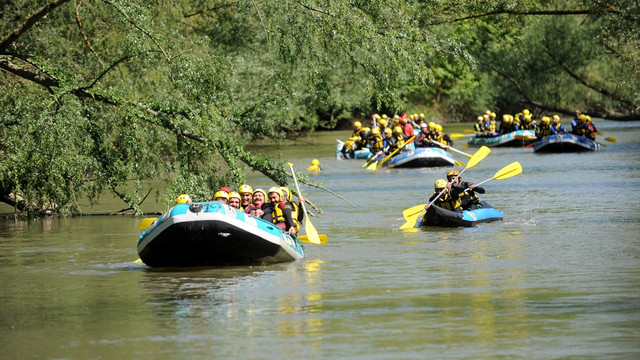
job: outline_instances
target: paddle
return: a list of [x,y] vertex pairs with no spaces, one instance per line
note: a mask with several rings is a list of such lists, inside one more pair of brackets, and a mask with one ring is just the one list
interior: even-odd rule
[[472,134],[476,134],[476,131],[468,129],[464,129],[463,132],[465,133]]
[[533,146],[538,142],[533,142],[529,144],[522,147],[521,149],[525,149]]
[[[522,173],[522,168],[519,162],[516,161],[504,167],[495,173],[493,177],[476,184],[474,186],[479,186],[489,181],[494,180],[500,180],[509,178]],[[465,191],[471,190],[468,187]]]
[[[471,158],[464,169],[453,179],[448,183],[451,184],[459,177],[468,169],[476,165],[480,162],[489,154],[491,150],[485,146],[481,146],[480,148]],[[421,211],[414,216],[410,216],[405,224],[404,224],[398,228],[402,230],[415,227],[416,222],[423,213],[427,211],[424,207]],[[445,187],[428,205],[431,206],[438,198],[445,193],[446,189]]]
[[[302,207],[303,213],[305,216],[305,229],[309,242],[315,244],[322,244],[318,234],[315,228],[310,221],[308,213],[307,213],[304,205],[304,201],[301,201],[300,203]],[[287,163],[291,170],[292,175],[298,194],[302,196],[292,163]]]
[[364,168],[369,166],[371,163],[372,162],[376,159],[376,155],[372,153],[371,152],[370,157],[365,163],[362,167]]
[[154,218],[143,218],[139,225],[139,229],[144,230],[146,230],[154,221],[158,219],[159,218],[152,217]]
[[437,144],[441,146],[449,149],[453,151],[468,157],[471,158],[473,155],[463,152],[454,148],[449,145],[442,143],[439,142],[434,140],[429,140],[432,142]]
[[617,143],[617,138],[613,137],[604,137],[603,139],[609,142],[613,143]]
[[[301,242],[317,244],[310,241],[307,235],[301,235],[303,236],[298,236],[298,238]],[[323,234],[319,234],[318,236],[320,241],[320,244],[324,244],[326,243],[328,239],[327,235]]]
[[415,139],[415,135],[411,137],[410,137],[403,145],[399,147],[390,154],[384,158],[379,162],[376,164],[375,168],[370,168],[373,166],[371,166],[366,169],[371,170],[377,169],[377,168],[382,166],[385,162],[399,151],[401,150]]

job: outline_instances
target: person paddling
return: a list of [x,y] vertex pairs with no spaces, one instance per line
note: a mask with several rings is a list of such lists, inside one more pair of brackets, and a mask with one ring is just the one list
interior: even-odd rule
[[431,203],[447,210],[462,213],[462,204],[460,195],[464,192],[464,188],[458,186],[454,187],[444,179],[438,179],[434,185],[434,193],[429,200],[429,204],[425,205],[425,209],[429,209]]
[[[482,206],[481,200],[477,197],[476,192],[481,194],[485,194],[485,189],[474,184],[469,182],[462,182],[459,170],[450,170],[447,175],[447,180],[452,183],[452,187],[461,188],[457,190],[462,190],[461,195],[461,206],[462,210],[474,210]],[[468,192],[464,190],[469,189]]]

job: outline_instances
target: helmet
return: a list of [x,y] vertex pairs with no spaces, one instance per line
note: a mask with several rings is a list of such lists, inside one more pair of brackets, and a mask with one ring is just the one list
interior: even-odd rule
[[231,192],[231,189],[227,187],[222,187],[217,190],[219,191],[223,191],[227,193],[227,194]]
[[403,132],[401,127],[400,126],[396,126],[393,131],[396,133],[401,133]]
[[382,117],[382,119],[386,119],[389,117],[385,114],[383,114]]
[[496,113],[495,112],[491,112],[490,117],[494,117],[495,118],[496,117]]
[[460,172],[457,170],[452,170],[447,173],[447,178],[452,177],[454,177],[459,176]]
[[253,193],[253,191],[252,187],[246,184],[244,184],[239,187],[238,193]]
[[547,116],[543,116],[541,120],[542,120],[543,123],[549,123],[551,119]]
[[385,128],[384,132],[387,134],[392,134],[392,129],[388,127],[386,128]]
[[372,134],[380,134],[380,130],[379,127],[373,127],[372,131],[371,129]]
[[291,191],[288,187],[284,186],[282,186],[280,188],[285,198],[286,196],[286,200],[291,201],[292,197],[292,195]]
[[225,191],[220,190],[215,193],[213,197],[214,200],[218,198],[223,198],[228,199],[229,194]]
[[315,159],[313,159],[311,163],[313,165],[317,165],[321,164],[319,162],[319,160]]
[[258,193],[258,192],[263,194],[263,196],[266,200],[267,196],[267,193],[265,192],[266,191],[260,188],[258,188],[254,190],[253,194]]
[[236,192],[231,192],[228,196],[229,199],[234,198],[241,199],[240,194]]
[[484,118],[482,117],[484,116],[478,116],[477,119],[478,122],[482,122]]
[[187,194],[182,194],[177,197],[176,204],[186,204],[190,202],[191,202],[191,197]]
[[523,112],[524,115],[530,115],[530,113],[528,109],[524,109]]
[[526,121],[530,121],[532,118],[530,114],[525,115],[524,117]]
[[560,117],[558,115],[554,115],[553,117],[553,121],[556,122],[560,120]]
[[435,189],[441,189],[446,188],[446,187],[448,183],[445,179],[438,179],[435,183],[434,185]]
[[354,124],[354,127],[358,128],[362,127],[362,125],[360,121],[356,121]]
[[420,113],[419,116],[420,118],[424,118],[425,116],[425,114],[424,113]]
[[437,125],[433,122],[429,122],[428,125],[431,130],[435,129],[435,125]]
[[427,123],[423,123],[419,126],[421,126],[421,128],[428,128],[428,124]]
[[268,192],[268,194],[275,193],[276,193],[279,195],[281,202],[284,198],[283,193],[279,187],[271,187]]
[[441,132],[443,129],[442,125],[438,124],[437,123],[435,127],[437,132]]
[[378,120],[378,123],[383,126],[386,126],[387,124],[387,120],[383,119],[379,119],[381,120]]

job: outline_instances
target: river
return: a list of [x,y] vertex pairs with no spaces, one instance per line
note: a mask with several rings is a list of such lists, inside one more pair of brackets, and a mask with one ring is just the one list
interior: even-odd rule
[[[636,200],[640,185],[640,123],[597,122],[605,137],[617,137],[617,143],[605,142],[600,152],[540,155],[530,149],[494,148],[484,161],[462,174],[465,181],[481,182],[512,161],[519,161],[525,171],[516,177],[488,182],[482,199],[504,211],[504,221],[468,228],[401,231],[403,209],[426,202],[436,179],[443,177],[449,168],[366,171],[360,162],[334,159],[335,139],[346,139],[348,132],[316,132],[313,143],[304,140],[281,151],[301,171],[318,157],[324,170],[309,177],[353,203],[356,208],[325,191],[303,185],[302,192],[325,212],[310,219],[318,231],[330,238],[325,245],[306,245],[306,259],[291,263],[266,266],[169,270],[154,270],[135,263],[139,218],[124,216],[95,216],[27,221],[0,220],[0,346],[3,359],[387,359],[443,358],[448,359],[640,359],[640,203]],[[270,187],[266,179],[253,175],[250,185]],[[456,148],[471,153],[476,150],[457,140]]]

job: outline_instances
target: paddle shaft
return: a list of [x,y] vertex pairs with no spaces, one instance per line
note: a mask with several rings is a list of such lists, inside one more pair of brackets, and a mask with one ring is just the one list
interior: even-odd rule
[[382,160],[378,165],[379,166],[381,166],[383,164],[391,157],[396,153],[401,150],[410,143],[412,142],[415,137],[415,135],[411,137],[404,143],[404,144],[393,152]]
[[437,141],[433,140],[430,139],[430,141],[437,144],[447,148],[462,155],[466,156],[470,158],[473,156],[473,155],[463,152],[454,148],[449,145],[441,143]]

